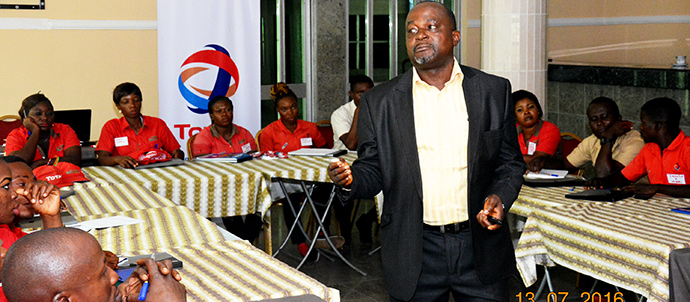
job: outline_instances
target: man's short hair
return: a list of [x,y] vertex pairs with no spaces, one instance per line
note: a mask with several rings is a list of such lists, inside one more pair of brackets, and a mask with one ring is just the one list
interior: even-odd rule
[[354,75],[350,77],[350,91],[354,91],[355,89],[356,84],[363,83],[371,85],[373,88],[374,84],[372,80],[372,79],[365,75]]
[[51,298],[69,283],[69,274],[79,274],[73,270],[74,260],[70,261],[64,254],[65,250],[74,249],[74,239],[85,235],[92,236],[85,232],[74,228],[52,228],[29,234],[21,238],[10,247],[6,255],[2,272],[3,291],[9,301],[22,301],[43,300],[47,297]]
[[679,129],[679,124],[682,113],[681,109],[677,102],[672,99],[665,97],[661,97],[650,100],[641,107],[641,112],[644,112],[648,118],[657,123],[661,123],[665,124],[668,130],[674,130]]
[[422,3],[428,3],[426,2],[436,3],[442,6],[445,10],[447,15],[451,20],[452,30],[457,30],[457,23],[455,15],[453,11],[445,5],[444,4],[437,1],[431,0],[422,0],[417,3],[417,5],[418,5]]
[[610,113],[615,117],[621,117],[620,113],[619,108],[615,101],[607,97],[600,96],[592,100],[588,106],[588,107],[595,104],[603,104],[608,106],[611,111]]

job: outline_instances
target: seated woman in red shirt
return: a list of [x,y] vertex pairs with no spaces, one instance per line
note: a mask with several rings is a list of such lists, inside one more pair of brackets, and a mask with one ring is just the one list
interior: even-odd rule
[[184,159],[184,154],[180,149],[180,145],[174,137],[164,121],[155,117],[141,115],[142,93],[138,86],[129,82],[118,85],[113,92],[113,101],[124,117],[110,120],[103,126],[96,150],[99,164],[105,166],[118,165],[125,168],[132,168],[138,166],[138,162],[132,157],[137,153],[159,149],[165,150],[174,158]]
[[547,121],[542,121],[543,112],[541,107],[537,98],[533,93],[523,90],[519,90],[512,93],[511,97],[515,105],[515,113],[517,121],[517,127],[518,139],[522,152],[524,160],[531,171],[540,171],[544,161],[555,154],[561,141],[560,131],[557,126]]
[[54,110],[51,102],[45,95],[38,93],[29,96],[23,100],[19,113],[22,118],[23,125],[9,133],[6,142],[5,154],[17,156],[23,159],[30,165],[32,169],[45,164],[52,164],[58,161],[66,161],[79,166],[81,159],[80,142],[75,132],[68,125],[54,122]]
[[225,96],[216,96],[211,99],[208,104],[208,109],[212,124],[204,128],[196,137],[192,144],[192,153],[188,156],[195,157],[212,153],[216,154],[223,153],[246,153],[256,151],[257,147],[253,136],[249,131],[242,127],[233,124],[233,105],[231,100]]
[[280,119],[270,124],[263,129],[260,135],[259,140],[260,150],[264,151],[289,152],[304,148],[317,147],[323,147],[327,144],[314,123],[298,119],[299,110],[297,104],[297,98],[295,94],[286,84],[281,82],[274,85],[270,91],[276,110],[280,114]]
[[[288,152],[304,148],[319,147],[326,147],[326,142],[318,130],[316,124],[296,118],[299,113],[296,94],[283,82],[276,84],[271,88],[270,92],[280,119],[270,124],[263,129],[259,137],[260,151]],[[312,193],[312,198],[323,201],[329,195],[332,188],[332,184],[316,185]],[[298,249],[304,257],[308,249],[305,238],[299,230],[294,230],[291,235],[292,242],[298,245]],[[293,224],[295,217],[290,209],[284,208],[283,213],[288,227]],[[303,197],[295,194],[290,196],[293,206],[296,210]],[[332,236],[331,239],[337,247],[343,246],[346,239],[338,236]],[[351,230],[351,222],[347,221],[341,221],[341,230]],[[327,248],[328,245],[325,240],[321,239],[316,242],[316,248]],[[327,228],[330,219],[326,218],[324,224]],[[345,212],[336,207],[336,214]],[[316,253],[311,253],[310,257],[318,255]],[[320,213],[324,211],[323,207],[319,209]]]

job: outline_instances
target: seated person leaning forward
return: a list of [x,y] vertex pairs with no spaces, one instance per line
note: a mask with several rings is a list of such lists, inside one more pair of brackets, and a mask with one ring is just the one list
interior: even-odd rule
[[[299,112],[296,94],[284,83],[280,82],[271,87],[270,93],[280,118],[263,129],[259,136],[259,146],[261,151],[288,152],[304,148],[325,147],[326,142],[314,123],[298,119]],[[308,250],[306,239],[297,227],[291,234],[291,241],[297,245],[300,253],[304,256]],[[313,191],[312,197],[317,201],[323,201],[330,193],[332,185],[317,185]],[[293,208],[297,210],[300,202],[303,198],[300,187],[289,186],[288,189]],[[288,226],[292,226],[296,218],[289,207],[283,207],[284,218]],[[271,192],[281,192],[274,197],[283,198],[281,188],[274,183]],[[321,241],[322,245],[317,247],[328,247],[327,243]],[[342,239],[336,245],[343,245]],[[323,213],[323,208],[318,210]],[[324,223],[328,222],[327,218]]]
[[[4,262],[4,253],[19,239],[26,235],[20,228],[16,227],[16,223],[19,219],[19,215],[33,216],[33,214],[22,210],[20,203],[28,202],[33,211],[40,214],[43,224],[43,229],[59,227],[62,226],[60,211],[60,201],[59,188],[46,182],[13,181],[13,176],[16,175],[18,179],[23,178],[19,175],[32,172],[24,162],[24,169],[17,169],[17,173],[13,174],[9,166],[4,160],[0,159],[0,202],[0,252],[0,269],[2,269]],[[0,302],[7,301],[0,286]],[[21,166],[17,166],[14,168],[21,168]]]
[[75,132],[68,125],[54,122],[54,111],[52,103],[45,95],[38,93],[29,96],[23,100],[19,112],[23,125],[9,133],[6,142],[5,154],[17,156],[23,158],[32,168],[61,161],[69,162],[79,166],[81,159],[80,142]]
[[37,301],[51,301],[72,302],[87,301],[91,302],[122,301],[138,301],[139,292],[144,281],[150,282],[146,301],[165,301],[169,302],[186,301],[186,288],[178,281],[182,279],[178,272],[172,269],[172,264],[169,259],[158,263],[151,259],[141,259],[137,262],[138,266],[129,278],[117,287],[115,285],[119,278],[118,274],[106,265],[106,257],[99,244],[93,236],[81,230],[72,228],[56,228],[32,233],[20,239],[7,251],[6,264],[2,272],[4,290],[8,299],[14,302]]
[[555,155],[561,140],[561,136],[558,127],[552,123],[542,120],[543,112],[536,95],[526,90],[519,90],[512,93],[511,97],[514,104],[517,123],[517,129],[518,139],[524,160],[527,164],[529,169],[533,171],[538,171],[543,164],[542,162]]
[[644,142],[639,132],[632,129],[631,123],[622,120],[617,104],[611,98],[598,97],[591,101],[587,109],[587,114],[590,128],[593,134],[586,138],[562,161],[556,162],[550,161],[543,167],[550,168],[564,168],[569,170],[581,168],[588,163],[593,164],[597,178],[605,177],[619,171],[633,160],[643,147]]
[[610,176],[594,181],[597,186],[621,186],[638,180],[644,176],[648,176],[650,184],[634,184],[623,189],[634,192],[636,198],[648,199],[657,193],[661,193],[677,197],[690,197],[690,151],[690,138],[679,128],[679,124],[682,112],[680,106],[674,100],[667,98],[657,98],[647,102],[642,106],[640,114],[641,123],[639,128],[646,143],[637,156],[624,168],[619,172]]
[[125,168],[135,168],[139,163],[133,158],[137,153],[159,149],[166,151],[174,158],[184,159],[184,153],[180,149],[180,145],[175,138],[163,120],[155,117],[141,115],[141,108],[143,99],[141,91],[137,85],[126,82],[118,85],[113,92],[113,101],[124,117],[110,120],[103,126],[96,150],[99,164],[103,166],[118,165]]
[[212,153],[216,154],[221,153],[248,153],[258,150],[253,136],[247,129],[233,124],[233,111],[234,109],[232,101],[226,96],[215,96],[209,101],[208,106],[209,115],[211,119],[211,125],[203,128],[201,132],[197,134],[191,146],[193,154],[188,154],[195,157]]

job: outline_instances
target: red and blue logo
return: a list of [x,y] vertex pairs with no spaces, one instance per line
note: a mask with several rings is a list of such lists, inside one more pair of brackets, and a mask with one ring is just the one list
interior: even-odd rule
[[193,112],[200,114],[208,113],[208,101],[215,96],[222,95],[229,97],[235,94],[239,85],[240,78],[238,68],[230,56],[227,50],[221,46],[213,44],[209,44],[199,51],[189,56],[181,66],[178,81],[178,88],[181,94],[188,104],[188,108]]

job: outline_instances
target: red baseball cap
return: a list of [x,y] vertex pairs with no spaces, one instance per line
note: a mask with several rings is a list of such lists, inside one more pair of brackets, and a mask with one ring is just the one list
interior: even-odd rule
[[71,186],[74,182],[89,181],[84,175],[79,167],[73,164],[66,162],[60,162],[56,165],[51,165],[39,166],[32,171],[38,180],[44,180],[59,187]]

